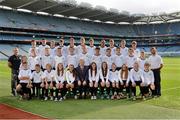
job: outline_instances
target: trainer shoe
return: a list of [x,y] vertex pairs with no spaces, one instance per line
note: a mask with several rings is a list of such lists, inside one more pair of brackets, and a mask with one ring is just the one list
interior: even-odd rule
[[47,101],[48,99],[48,97],[44,97],[46,98],[43,100]]
[[53,97],[51,95],[50,100],[53,101]]
[[93,97],[95,101],[97,98],[96,96]]
[[94,96],[91,96],[91,100],[95,99],[94,98]]
[[64,100],[63,99],[62,96],[59,100],[60,101]]
[[55,100],[57,103],[58,99],[59,98],[55,98],[54,102]]
[[146,98],[146,97],[144,96],[142,97],[145,102]]
[[133,101],[137,100],[136,99],[135,95],[134,97],[133,95]]
[[76,94],[74,97],[74,99],[77,99],[78,98]]

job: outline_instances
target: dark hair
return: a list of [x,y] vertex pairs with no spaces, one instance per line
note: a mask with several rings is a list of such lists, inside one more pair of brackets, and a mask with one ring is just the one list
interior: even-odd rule
[[[125,77],[127,80],[128,76],[128,68],[124,63],[123,63],[120,73],[121,71],[120,75],[121,73],[121,79],[123,76],[123,72],[125,72]],[[125,65],[126,67],[125,71],[124,69],[123,71],[123,66]]]
[[[106,62],[102,62],[101,67],[102,73],[104,78],[107,74],[108,70],[108,66],[107,62]],[[103,64],[105,63],[106,65],[106,67],[104,71],[103,69]]]
[[[60,76],[60,70],[58,66],[59,66],[59,64],[63,64],[62,65],[64,64],[60,63],[57,65],[57,75]],[[61,76],[63,76],[64,72],[64,67],[62,68],[62,72]]]
[[92,62],[90,66],[90,71],[92,76],[92,72],[93,70],[92,65],[95,64],[96,65],[95,72],[95,76],[97,73],[97,64],[94,62]]

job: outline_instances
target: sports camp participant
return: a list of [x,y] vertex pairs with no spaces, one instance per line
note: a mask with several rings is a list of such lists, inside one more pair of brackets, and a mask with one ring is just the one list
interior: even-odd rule
[[101,99],[104,99],[105,96],[104,89],[106,86],[107,98],[108,100],[110,97],[110,89],[111,83],[109,79],[109,70],[107,62],[102,62],[100,72],[99,70],[100,78],[99,82],[101,93]]
[[55,54],[54,60],[55,68],[57,68],[57,65],[60,63],[62,63],[65,68],[67,65],[66,57],[62,54],[62,49],[63,48],[59,47],[57,48],[56,49],[56,56]]
[[74,97],[74,99],[77,99],[77,74],[75,68],[73,64],[69,64],[68,70],[66,72],[66,77],[67,83],[66,88],[71,92],[72,90]]
[[29,66],[29,62],[27,56],[23,55],[22,57],[21,55],[21,63],[19,69],[19,70],[24,69],[22,64],[25,63],[27,63],[28,65],[28,70],[30,66]]
[[130,96],[130,88],[131,84],[130,80],[129,76],[130,78],[130,73],[127,66],[125,65],[127,64],[123,64],[122,67],[118,73],[119,73],[118,76],[118,78],[120,82],[119,85],[120,83],[120,88],[119,93],[120,91],[120,97],[124,97],[124,95],[122,93],[123,89],[126,89],[126,97],[129,98]]
[[78,65],[78,55],[74,53],[77,53],[75,52],[75,48],[74,47],[70,47],[69,50],[69,55],[67,57],[67,65],[71,64],[75,67],[79,66]]
[[92,62],[89,69],[88,73],[89,79],[89,84],[91,96],[91,100],[92,100],[95,99],[93,100],[97,99],[97,92],[98,88],[99,76],[99,71],[95,62]]
[[119,99],[119,94],[118,96],[119,88],[119,83],[118,74],[118,70],[116,70],[116,64],[114,63],[112,63],[112,68],[109,73],[109,80],[111,81],[112,87],[111,85],[112,89],[112,94],[111,99],[115,99],[115,98]]
[[114,39],[110,39],[109,42],[109,47],[111,50],[111,55],[115,55],[116,53],[116,49],[114,41]]
[[149,94],[149,88],[150,90],[153,98],[155,94],[155,92],[154,79],[154,75],[151,69],[150,70],[150,65],[147,61],[146,63],[145,61],[143,74],[144,80],[143,84],[142,82],[143,88],[144,89],[142,94],[143,96],[143,98],[145,101],[147,96],[148,98]]
[[89,46],[87,46],[87,50],[89,55],[91,56],[95,54],[95,49],[96,47],[94,45],[94,40],[95,39],[91,38],[89,40]]
[[137,58],[134,54],[134,50],[131,48],[129,48],[128,51],[128,55],[126,57],[126,63],[129,70],[131,70],[132,69],[134,64],[137,60]]
[[[55,72],[52,68],[51,64],[47,63],[49,64],[46,64],[46,69],[43,74],[43,81],[41,85],[42,89],[42,96],[46,95],[45,96],[44,99],[45,101],[49,99],[47,98],[50,97],[50,100],[54,100],[54,95],[53,95],[56,82],[55,84]],[[49,89],[50,91],[50,96],[48,95],[49,93]]]
[[35,71],[35,65],[37,64],[41,65],[40,57],[38,56],[37,56],[35,48],[32,48],[31,51],[31,56],[29,56],[28,61],[29,67],[31,71],[31,72]]
[[38,54],[39,56],[38,51],[39,51],[37,45],[36,46],[36,42],[37,41],[33,40],[31,42],[31,47],[28,52],[28,55],[31,56],[31,52],[32,54],[31,50],[34,49],[37,56]]
[[53,39],[50,43],[50,53],[53,58],[56,54],[56,44],[54,40]]
[[66,57],[67,53],[68,55],[67,46],[64,45],[64,39],[61,38],[59,41],[59,45],[57,47],[56,45],[56,50],[59,48],[61,48],[61,51],[62,55]]
[[110,68],[111,70],[111,66],[113,62],[114,58],[114,56],[110,53],[112,53],[110,48],[107,48],[106,51],[106,56],[105,54],[102,58],[102,62],[105,62],[103,61],[107,62],[109,70]]
[[100,47],[99,45],[100,51],[100,53],[103,57],[106,53],[106,48],[107,50],[106,43],[106,42],[103,38],[100,43]]
[[86,46],[82,46],[81,50],[82,48],[82,53],[79,53],[78,58],[79,59],[83,59],[84,60],[84,64],[85,66],[89,66],[91,62],[92,57],[91,59],[92,56],[88,54],[90,53],[87,52],[87,47]]
[[67,82],[65,80],[65,73],[66,75],[64,68],[63,63],[58,63],[55,73],[56,83],[56,90],[55,101],[59,101],[57,100],[61,101],[66,98],[65,97],[67,91],[66,86]]
[[85,98],[86,99],[87,92],[89,83],[88,78],[88,72],[89,66],[85,66],[85,61],[82,59],[80,59],[79,62],[79,64],[77,68],[76,69],[77,73],[78,87],[79,92],[80,96],[79,95],[80,100],[81,98]]
[[141,51],[140,53],[140,57],[138,59],[140,69],[144,70],[144,65],[146,61],[147,61],[146,56],[144,51]]
[[28,69],[28,65],[27,62],[23,62],[22,65],[23,66],[19,73],[18,77],[20,81],[16,88],[17,93],[20,94],[21,98],[19,99],[31,99],[31,86],[32,88],[31,79],[31,71],[32,70]]
[[125,65],[125,57],[121,54],[121,50],[118,46],[116,49],[116,55],[114,55],[113,59],[113,63],[115,63],[117,71],[118,69],[119,71],[124,63]]
[[43,72],[45,69],[46,71],[46,65],[49,64],[50,64],[53,69],[54,67],[54,59],[50,54],[50,48],[49,47],[45,47],[45,53],[42,57],[41,55],[41,63]]
[[84,46],[86,48],[87,48],[86,43],[86,41],[84,37],[81,37],[80,40],[80,45],[77,46],[77,55],[81,54],[83,51]]
[[126,42],[123,38],[120,43],[120,47],[121,51],[120,49],[122,55],[125,57],[128,55],[128,48],[126,46]]
[[71,48],[75,49],[73,51],[75,52],[73,53],[77,55],[78,54],[77,45],[76,47],[74,38],[70,38],[69,41],[69,45],[67,47],[67,52],[69,56],[70,52],[70,48]]
[[33,84],[32,89],[33,91],[32,96],[40,98],[40,94],[41,86],[40,86],[42,82],[43,72],[41,70],[41,66],[38,64],[36,64],[35,67],[35,71],[32,72],[31,76],[32,82],[32,86]]
[[18,77],[19,73],[19,69],[21,62],[21,55],[19,55],[19,50],[17,47],[13,49],[13,55],[9,57],[8,61],[8,65],[11,69],[11,92],[13,96],[16,96],[16,87],[18,83],[19,85],[19,81]]
[[140,57],[140,51],[137,47],[137,42],[136,41],[132,41],[131,46],[132,50],[133,48],[134,54],[136,57]]
[[143,92],[143,84],[142,84],[144,81],[143,72],[139,67],[139,66],[138,62],[135,62],[133,68],[132,70],[131,68],[130,75],[130,79],[132,83],[132,88],[131,86],[132,92],[133,100],[136,100],[136,86],[139,86],[141,95]]
[[45,48],[51,48],[49,47],[51,46],[47,45],[47,41],[44,39],[42,39],[41,43],[42,44],[38,46],[38,56],[44,56],[45,54]]
[[159,56],[155,47],[152,47],[151,50],[151,54],[148,60],[151,66],[151,70],[152,70],[154,74],[154,77],[155,81],[154,79],[155,89],[155,94],[157,97],[161,96],[161,77],[160,73],[162,68],[163,68],[163,63],[162,59],[160,55]]
[[92,56],[91,63],[94,62],[96,63],[98,69],[102,68],[101,67],[102,59],[102,55],[100,53],[100,49],[101,48],[97,47],[95,49],[95,54]]

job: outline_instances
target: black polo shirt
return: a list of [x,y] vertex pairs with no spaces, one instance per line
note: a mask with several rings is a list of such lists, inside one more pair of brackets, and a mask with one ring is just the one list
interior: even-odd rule
[[8,62],[10,62],[12,65],[12,69],[15,70],[19,70],[19,69],[21,62],[21,56],[19,55],[17,56],[13,55],[9,57]]

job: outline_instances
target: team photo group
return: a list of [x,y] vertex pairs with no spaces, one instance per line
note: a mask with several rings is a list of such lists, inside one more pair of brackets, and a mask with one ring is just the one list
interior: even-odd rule
[[135,100],[138,98],[145,100],[149,98],[161,97],[161,78],[160,73],[163,66],[163,62],[161,57],[158,53],[156,47],[151,47],[147,54],[144,50],[137,49],[137,42],[133,40],[127,48],[126,45],[126,40],[123,39],[119,41],[118,45],[115,44],[113,39],[105,40],[104,39],[100,41],[99,46],[95,46],[93,38],[90,38],[87,43],[84,37],[80,37],[80,44],[76,46],[74,37],[69,39],[68,45],[65,46],[64,39],[60,39],[58,44],[53,40],[48,42],[48,45],[46,40],[42,40],[40,45],[36,45],[37,41],[33,40],[31,43],[32,45],[28,52],[28,56],[20,55],[18,47],[13,49],[13,55],[9,57],[8,65],[11,69],[12,78],[11,83],[11,91],[14,96],[18,95],[21,100],[24,99],[30,100],[36,98],[43,100],[48,100],[61,101],[67,99],[89,99],[93,100],[98,99],[130,99]]

